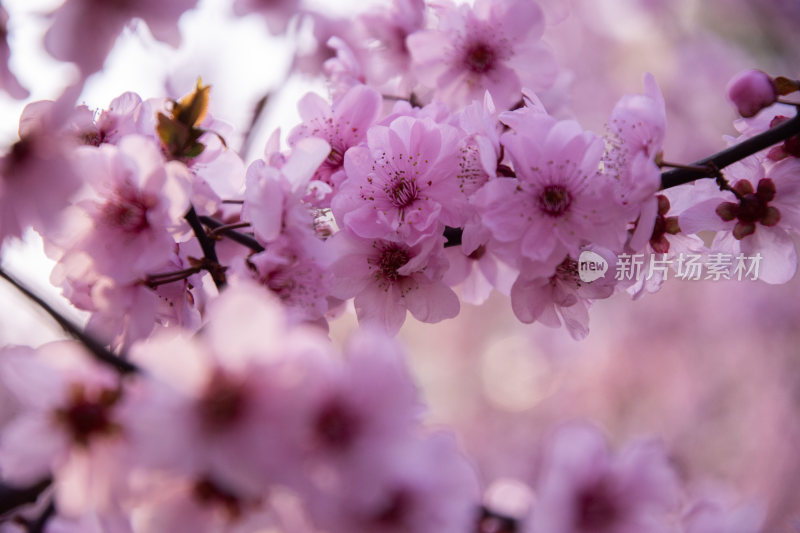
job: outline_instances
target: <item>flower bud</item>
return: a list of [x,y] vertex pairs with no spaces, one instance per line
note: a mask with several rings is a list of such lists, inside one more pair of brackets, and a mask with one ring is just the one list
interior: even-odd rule
[[736,75],[729,83],[727,89],[727,96],[733,102],[741,116],[747,118],[754,116],[762,109],[776,102],[778,94],[773,79],[760,70],[747,70]]

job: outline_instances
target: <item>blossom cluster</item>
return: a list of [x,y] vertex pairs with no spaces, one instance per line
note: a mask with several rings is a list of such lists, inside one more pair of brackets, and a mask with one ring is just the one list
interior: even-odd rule
[[[60,341],[37,348],[9,347],[0,352],[0,385],[14,402],[13,414],[0,432],[0,471],[6,484],[22,487],[53,478],[52,497],[58,512],[48,532],[254,532],[277,527],[280,531],[472,532],[479,521],[480,488],[477,473],[450,434],[422,426],[423,405],[397,343],[382,333],[360,331],[339,354],[317,328],[292,324],[280,301],[263,288],[248,282],[229,288],[209,306],[207,323],[197,335],[182,329],[168,330],[131,346],[130,359],[138,371],[123,376],[92,359],[77,341]],[[543,450],[544,463],[536,489],[538,500],[519,520],[531,531],[578,532],[605,531],[666,531],[672,516],[681,516],[681,531],[696,533],[742,519],[740,532],[759,525],[761,514],[756,507],[738,507],[718,494],[687,493],[663,446],[652,438],[630,442],[615,454],[601,431],[590,425],[573,423],[557,429]]]
[[[664,98],[654,76],[645,74],[643,93],[623,95],[608,115],[606,132],[596,134],[565,114],[555,93],[566,72],[543,37],[547,18],[534,0],[476,0],[473,5],[402,0],[357,17],[352,29],[323,39],[333,54],[320,64],[330,86],[330,99],[310,92],[297,103],[301,122],[284,137],[276,130],[254,162],[229,146],[233,128],[213,116],[212,89],[200,81],[179,100],[124,93],[100,111],[76,104],[85,79],[100,68],[117,35],[132,17],[145,21],[156,39],[177,43],[176,19],[196,2],[175,2],[67,0],[54,14],[44,44],[55,58],[76,63],[82,80],[56,100],[30,103],[21,115],[18,139],[0,159],[0,242],[37,230],[54,265],[51,280],[75,307],[87,313],[86,331],[114,356],[127,357],[139,372],[124,376],[88,360],[77,343],[5,348],[0,359],[0,379],[17,403],[14,420],[0,427],[0,479],[18,487],[52,479],[56,531],[256,531],[271,527],[287,531],[471,531],[479,517],[480,480],[451,435],[424,428],[419,395],[393,340],[409,315],[432,324],[459,315],[462,303],[482,304],[494,290],[506,294],[519,321],[565,328],[575,340],[588,336],[591,303],[624,291],[635,297],[658,291],[672,269],[688,256],[707,266],[725,257],[758,258],[757,279],[777,285],[793,278],[798,262],[793,236],[800,228],[800,145],[798,133],[722,168],[696,165],[697,183],[665,187],[662,176],[667,128]],[[758,527],[759,513],[710,498],[689,497],[663,447],[651,441],[636,442],[614,454],[598,429],[576,424],[556,433],[542,453],[544,462],[527,526],[532,532],[750,531]],[[728,95],[743,115],[732,147],[797,120],[795,106],[777,103],[777,96],[796,92],[800,85],[755,71],[733,81]],[[235,13],[263,13],[272,32],[283,32],[300,10],[296,1],[235,1]],[[351,308],[365,331],[339,354],[326,337],[328,322]],[[580,260],[587,253],[619,274],[638,256],[653,275],[582,278]],[[9,93],[24,96],[14,77],[1,72],[0,83]],[[106,21],[97,32],[87,26],[95,17]],[[306,56],[295,67],[310,67]]]
[[[478,497],[477,477],[449,434],[423,430],[420,424],[422,407],[398,346],[385,336],[363,332],[340,355],[319,331],[290,327],[280,303],[262,287],[244,285],[231,288],[209,307],[209,321],[199,336],[185,330],[165,332],[133,346],[130,357],[140,370],[137,375],[124,377],[90,359],[77,343],[65,340],[35,350],[25,347],[7,348],[0,359],[0,376],[18,402],[17,416],[4,427],[0,441],[0,470],[6,482],[22,488],[52,476],[59,531],[254,531],[276,525],[292,530],[293,510],[286,498],[300,499],[307,514],[326,531],[469,531]],[[238,314],[246,308],[249,320],[244,324]]]
[[[198,326],[205,302],[214,296],[201,272],[211,272],[218,286],[224,279],[254,278],[276,293],[299,321],[323,324],[352,298],[359,321],[396,334],[409,314],[426,323],[456,317],[462,301],[478,305],[494,290],[510,295],[512,309],[521,321],[564,326],[577,339],[587,336],[590,302],[625,290],[640,295],[642,286],[605,278],[589,285],[580,280],[575,264],[581,252],[593,251],[613,266],[619,254],[707,254],[762,255],[760,280],[781,284],[793,276],[798,262],[790,234],[797,229],[795,187],[798,174],[793,142],[743,160],[726,170],[725,188],[710,180],[658,192],[666,124],[664,100],[653,76],[646,75],[644,93],[623,96],[610,114],[604,136],[583,129],[577,121],[556,119],[536,92],[551,86],[558,69],[542,37],[544,14],[532,0],[504,0],[471,6],[402,4],[363,17],[373,30],[388,25],[405,37],[406,47],[383,43],[381,55],[340,44],[338,56],[326,62],[334,100],[310,92],[297,104],[303,122],[287,134],[288,151],[282,151],[277,130],[259,159],[247,165],[224,141],[228,127],[209,114],[209,87],[200,84],[180,101],[146,100],[127,92],[101,112],[73,106],[70,90],[57,102],[29,104],[20,122],[20,140],[3,159],[2,237],[15,236],[28,224],[41,232],[58,264],[53,278],[74,305],[91,313],[90,329],[114,346],[126,346],[164,325]],[[190,209],[200,217],[218,222],[211,230],[221,258],[210,257],[183,216]],[[738,125],[750,137],[791,116],[794,110],[765,112]],[[402,86],[411,96],[392,105],[386,94]],[[224,238],[232,233],[245,233],[254,240],[243,247]],[[406,69],[378,73],[373,63],[405,65]],[[709,248],[696,233],[719,231]],[[657,276],[644,285],[655,292],[664,276]],[[735,79],[730,98],[740,98]],[[436,17],[426,25],[428,8]]]

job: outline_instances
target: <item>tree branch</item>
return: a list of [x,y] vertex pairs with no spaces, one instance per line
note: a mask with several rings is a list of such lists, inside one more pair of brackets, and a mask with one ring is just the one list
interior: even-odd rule
[[476,529],[476,533],[516,533],[520,525],[518,520],[514,518],[494,511],[482,506],[480,510],[480,514],[478,524]]
[[208,216],[200,216],[199,221],[203,224],[234,241],[247,247],[256,252],[262,252],[266,249],[257,240],[250,236],[231,229],[224,229],[225,224],[218,220]]
[[[219,265],[219,261],[215,249],[215,242],[208,237],[193,206],[192,205],[184,217],[190,225],[195,235],[198,240],[204,255],[209,264],[215,265]],[[220,268],[207,268],[218,290],[224,288],[226,281],[224,269]]]
[[800,133],[800,112],[795,117],[753,137],[694,163],[690,166],[703,168],[677,168],[661,173],[661,190],[691,182],[697,179],[715,177],[715,172],[747,157],[781,142]]
[[445,248],[449,247],[458,246],[462,244],[462,236],[463,232],[462,228],[456,228],[447,226],[444,230],[443,234],[447,239],[444,245]]
[[47,478],[29,487],[20,488],[10,486],[0,482],[0,516],[5,514],[23,505],[36,502],[37,498],[52,484],[52,479]]
[[27,523],[27,533],[43,533],[46,529],[47,522],[56,514],[56,509],[54,500],[51,495],[51,499],[47,506],[38,518]]
[[[718,178],[721,169],[769,147],[773,146],[796,135],[800,135],[800,112],[795,117],[749,139],[689,165],[671,169],[661,173],[661,190],[666,189],[704,178]],[[457,246],[461,244],[462,228],[445,227],[444,234],[447,240],[443,247]]]
[[271,92],[266,92],[257,102],[254,108],[250,123],[244,134],[241,147],[239,152],[242,158],[246,157],[249,151],[253,136],[254,131],[257,124],[265,109],[270,97]]
[[102,343],[85,332],[62,315],[51,306],[14,278],[0,268],[0,276],[7,281],[51,316],[66,332],[84,345],[92,356],[104,363],[113,367],[121,374],[134,373],[140,371],[137,367],[122,357],[116,355],[105,347]]

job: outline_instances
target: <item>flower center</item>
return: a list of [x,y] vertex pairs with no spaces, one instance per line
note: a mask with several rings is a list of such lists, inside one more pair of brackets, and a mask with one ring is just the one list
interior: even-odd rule
[[325,404],[316,417],[314,428],[316,436],[326,447],[339,450],[347,449],[357,437],[359,430],[359,421],[352,411],[338,399],[334,398]]
[[341,168],[343,164],[343,159],[344,157],[342,152],[334,148],[332,148],[326,160],[326,163],[335,169]]
[[569,208],[572,201],[572,197],[566,188],[561,185],[547,185],[542,190],[538,198],[539,209],[547,215],[553,217],[557,217],[563,215]]
[[384,248],[380,257],[378,260],[377,265],[380,277],[386,280],[392,281],[396,281],[402,277],[397,271],[408,262],[410,258],[407,250],[392,242]]
[[211,431],[218,431],[228,427],[241,418],[245,409],[246,397],[243,385],[221,370],[217,369],[213,372],[197,405],[198,415],[205,428]]
[[33,141],[27,138],[23,138],[12,145],[10,153],[11,168],[18,166],[29,160],[33,155],[34,150]]
[[480,245],[479,247],[475,249],[472,253],[467,256],[470,259],[474,260],[478,260],[482,258],[485,254],[486,252],[486,246],[484,245]]
[[84,386],[77,383],[70,391],[70,400],[68,406],[56,411],[56,418],[66,426],[74,441],[85,446],[93,436],[100,434],[110,434],[116,427],[110,416],[110,410],[119,398],[119,391],[108,389],[103,390],[95,397],[89,397]]
[[106,223],[127,233],[138,233],[148,228],[149,224],[147,217],[147,211],[155,205],[155,201],[142,194],[137,191],[125,190],[116,192],[116,197],[107,202],[102,208],[101,217]]
[[578,262],[567,256],[562,263],[557,266],[554,277],[562,281],[572,282],[579,278],[578,266]]
[[493,68],[495,56],[494,50],[490,47],[483,43],[477,43],[468,48],[465,55],[465,65],[469,71],[479,74],[485,73]]
[[594,532],[606,531],[620,519],[620,510],[609,491],[607,485],[601,481],[584,489],[578,496],[576,503],[576,521],[577,529],[581,531]]
[[215,504],[224,508],[230,517],[235,518],[240,515],[242,502],[235,494],[226,488],[221,486],[209,477],[204,477],[196,480],[192,488],[192,494],[196,501],[202,504]]
[[83,144],[97,147],[106,142],[107,134],[105,130],[100,129],[95,131],[88,130],[84,132],[80,135],[80,139],[83,143]]
[[670,243],[664,235],[669,234],[674,235],[680,233],[680,229],[677,216],[668,217],[665,215],[669,212],[670,206],[669,199],[663,195],[657,195],[658,209],[654,226],[650,241],[650,245],[656,253],[668,253],[670,248]]
[[417,199],[418,193],[418,189],[415,181],[410,181],[403,177],[400,177],[394,181],[388,189],[387,192],[390,202],[395,208],[404,209],[412,204]]
[[755,190],[750,182],[746,180],[741,180],[736,183],[733,188],[737,193],[738,203],[732,202],[724,202],[717,206],[716,211],[717,215],[725,221],[737,220],[733,232],[734,237],[739,240],[755,232],[757,222],[768,227],[776,225],[781,220],[781,213],[777,208],[768,204],[775,198],[776,188],[774,183],[769,177],[760,180]]
[[410,496],[406,490],[399,489],[390,493],[383,505],[378,507],[372,518],[374,523],[380,526],[389,527],[402,525],[408,515],[411,511],[412,504]]
[[739,209],[736,217],[743,222],[755,222],[760,220],[767,212],[767,203],[758,198],[756,195],[751,193],[744,196],[740,201]]

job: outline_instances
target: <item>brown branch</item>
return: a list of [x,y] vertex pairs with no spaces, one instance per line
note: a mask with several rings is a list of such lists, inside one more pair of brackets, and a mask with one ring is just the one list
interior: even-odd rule
[[28,487],[19,488],[0,482],[0,516],[1,516],[23,505],[34,503],[38,498],[52,483],[52,479],[48,478]]
[[51,306],[14,278],[0,268],[0,276],[7,281],[46,312],[70,335],[83,344],[91,355],[100,361],[115,368],[120,374],[135,373],[140,369],[124,358],[116,355],[108,349],[99,341],[85,332],[62,315]]
[[221,267],[215,249],[215,241],[208,236],[193,206],[192,205],[184,217],[190,225],[202,249],[205,258],[209,265],[217,265],[219,268],[204,268],[210,273],[215,284],[219,291],[226,286],[225,269]]
[[208,216],[200,216],[199,221],[206,226],[240,244],[247,247],[256,252],[262,252],[266,249],[256,239],[249,235],[230,229],[220,229],[226,226],[223,222]]
[[703,178],[716,178],[717,174],[715,172],[758,152],[800,134],[800,113],[793,118],[742,142],[696,162],[683,168],[677,168],[661,173],[661,189],[666,189],[694,181]]

